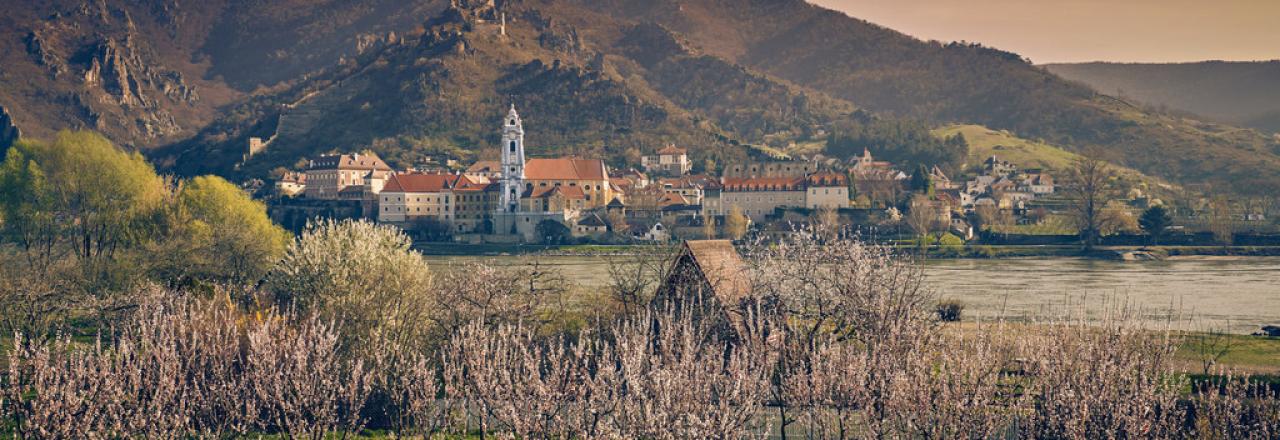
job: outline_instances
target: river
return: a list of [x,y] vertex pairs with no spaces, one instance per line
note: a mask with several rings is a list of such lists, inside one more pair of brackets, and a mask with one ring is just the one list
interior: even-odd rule
[[[1236,333],[1251,333],[1265,324],[1280,325],[1280,257],[1181,257],[1159,262],[1122,262],[1072,258],[960,259],[933,260],[925,263],[925,275],[930,286],[941,298],[957,300],[965,304],[964,320],[987,320],[999,317],[1021,321],[1060,316],[1067,310],[1087,309],[1094,312],[1116,304],[1134,305],[1147,319],[1146,326],[1161,326],[1172,314],[1176,319],[1176,327],[1190,330],[1219,329]],[[540,264],[559,268],[566,277],[585,289],[601,287],[608,282],[608,265],[603,257],[563,256],[538,256]],[[530,256],[470,257],[453,256],[429,256],[432,265],[445,270],[466,261],[489,260],[505,265],[526,264],[535,258]]]

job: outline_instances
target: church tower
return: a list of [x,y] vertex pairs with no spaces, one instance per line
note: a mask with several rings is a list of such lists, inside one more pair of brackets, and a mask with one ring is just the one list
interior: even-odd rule
[[525,164],[524,143],[524,133],[520,118],[513,104],[504,122],[502,140],[502,154],[501,158],[502,172],[501,184],[502,188],[500,211],[513,213],[518,211],[521,192],[524,190],[524,170]]

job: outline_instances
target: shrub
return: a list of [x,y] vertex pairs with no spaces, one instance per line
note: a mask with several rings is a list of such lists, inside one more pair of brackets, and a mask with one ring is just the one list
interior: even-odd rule
[[951,300],[944,300],[937,304],[936,310],[939,320],[946,322],[960,322],[965,305],[959,301]]

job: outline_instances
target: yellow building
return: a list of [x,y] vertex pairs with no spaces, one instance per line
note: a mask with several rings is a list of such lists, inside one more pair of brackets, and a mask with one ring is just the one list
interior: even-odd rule
[[589,209],[606,206],[615,196],[609,180],[607,169],[602,160],[595,159],[556,158],[554,159],[531,159],[526,162],[524,169],[525,197],[533,197],[546,196],[550,188],[565,187],[565,196],[572,198],[581,193],[582,209]]

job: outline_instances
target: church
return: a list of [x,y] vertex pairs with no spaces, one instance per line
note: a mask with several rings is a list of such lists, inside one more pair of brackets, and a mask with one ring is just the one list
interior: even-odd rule
[[493,218],[494,232],[500,234],[517,234],[530,241],[536,241],[536,225],[544,220],[558,221],[570,227],[583,212],[604,207],[622,192],[610,183],[607,166],[599,159],[565,158],[546,158],[526,159],[524,145],[524,131],[521,118],[513,105],[502,123],[501,159],[498,164],[486,163],[482,167],[472,167],[478,172],[486,172],[495,178],[494,185],[500,194],[499,201],[494,207]]

